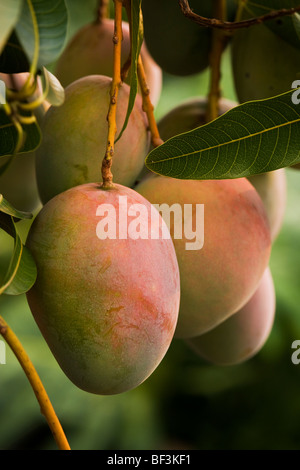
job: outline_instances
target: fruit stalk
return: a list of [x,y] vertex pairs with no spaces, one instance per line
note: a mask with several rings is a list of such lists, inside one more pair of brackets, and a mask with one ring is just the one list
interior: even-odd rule
[[119,89],[121,85],[121,54],[122,32],[122,11],[123,5],[122,0],[114,0],[115,5],[114,22],[114,31],[113,42],[114,46],[113,59],[113,74],[110,95],[110,103],[108,113],[108,133],[106,150],[102,165],[102,170],[103,188],[108,188],[113,186],[113,175],[111,171],[112,161],[114,153],[114,142],[117,129],[116,124],[116,120],[117,100]]
[[143,109],[147,116],[149,127],[151,135],[151,139],[153,147],[157,147],[163,143],[163,140],[161,139],[154,114],[154,107],[150,99],[150,91],[147,84],[146,79],[144,68],[142,61],[141,56],[139,56],[137,70],[138,74],[138,78],[141,90],[142,95]]
[[44,387],[30,359],[16,335],[2,317],[0,315],[0,333],[8,344],[17,358],[27,377],[32,387],[40,406],[41,412],[45,417],[55,440],[60,450],[71,450],[61,425],[58,419],[51,403]]

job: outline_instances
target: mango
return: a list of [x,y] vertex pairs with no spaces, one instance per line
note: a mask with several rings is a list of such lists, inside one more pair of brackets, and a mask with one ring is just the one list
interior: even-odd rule
[[[54,197],[41,210],[31,226],[27,240],[27,245],[36,261],[38,274],[36,283],[26,295],[33,315],[49,347],[63,371],[76,386],[88,392],[103,395],[121,393],[136,387],[149,377],[164,357],[171,343],[177,322],[180,298],[180,283],[177,259],[171,238],[150,237],[150,228],[162,230],[162,218],[150,219],[151,204],[132,189],[116,184],[113,189],[104,190],[96,182],[72,188]],[[138,224],[145,230],[149,227],[149,236],[143,237],[144,230],[139,236]],[[129,210],[124,212],[124,200]],[[111,230],[116,230],[116,237],[112,236]]]

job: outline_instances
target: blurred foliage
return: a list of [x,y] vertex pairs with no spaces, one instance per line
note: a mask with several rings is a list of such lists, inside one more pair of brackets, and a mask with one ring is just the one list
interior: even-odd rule
[[[291,362],[291,344],[296,339],[300,339],[300,206],[299,201],[300,171],[289,169],[287,173],[288,189],[287,207],[283,228],[273,246],[270,264],[277,294],[277,307],[275,323],[271,335],[262,350],[252,359],[241,365],[226,367],[215,367],[201,360],[180,340],[174,340],[165,358],[148,380],[136,389],[121,395],[109,396],[96,396],[79,390],[66,378],[51,354],[34,321],[27,305],[25,296],[10,297],[3,295],[0,299],[0,312],[20,339],[32,360],[43,382],[73,450],[104,449],[116,450],[131,449],[299,449],[300,435],[300,367]],[[7,348],[6,365],[0,365],[0,449],[57,449],[54,441],[25,375],[11,351]],[[180,78],[165,75],[163,94],[156,110],[158,118],[187,97],[207,94],[209,74],[206,70],[202,75]],[[225,97],[235,100],[235,96],[230,71],[229,55],[227,50],[223,62],[222,86]],[[11,248],[9,237],[0,237],[0,267]],[[24,238],[28,227],[24,225],[21,230]]]

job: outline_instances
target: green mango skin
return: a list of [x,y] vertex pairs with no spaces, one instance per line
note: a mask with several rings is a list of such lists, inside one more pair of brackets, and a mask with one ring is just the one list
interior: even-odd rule
[[[40,197],[44,204],[54,196],[72,187],[82,184],[99,181],[101,177],[101,167],[106,149],[108,126],[107,119],[110,97],[111,78],[98,75],[94,75],[79,79],[68,86],[65,91],[65,101],[62,106],[49,108],[43,120],[42,131],[43,139],[36,153],[36,167],[37,181]],[[134,108],[130,116],[127,127],[122,136],[115,145],[112,167],[112,172],[116,183],[129,186],[134,182],[142,167],[150,145],[150,134],[147,128],[147,122],[141,106],[141,98],[137,96]],[[129,94],[129,85],[123,84],[119,89],[116,114],[117,134],[121,131],[126,116]]]
[[[177,0],[143,0],[142,6],[144,25],[144,32],[145,42],[151,55],[164,72],[177,76],[186,76],[201,72],[209,66],[209,58],[212,36],[211,28],[201,27],[194,22],[184,16]],[[213,2],[205,0],[190,0],[189,4],[195,13],[205,17],[213,18]],[[228,19],[233,20],[235,14],[236,6],[234,2],[230,0],[228,8]]]
[[173,337],[177,321],[180,298],[179,270],[174,248],[171,238],[161,239],[110,239],[100,240],[96,234],[96,228],[101,218],[95,214],[100,204],[111,204],[115,209],[119,221],[119,196],[126,196],[128,205],[141,204],[150,211],[151,204],[131,189],[117,184],[113,189],[103,190],[100,185],[91,183],[73,188],[55,197],[44,206],[31,226],[26,243],[37,263],[38,275],[36,283],[27,294],[28,303],[38,325],[53,354],[64,372],[75,385],[87,392],[104,395],[121,393],[136,387],[152,373],[165,355]]
[[212,330],[205,334],[185,341],[193,351],[202,358],[216,365],[223,366],[227,366],[239,364],[251,358],[261,350],[268,338],[271,332],[275,317],[276,304],[275,291],[271,272],[268,267],[263,276],[255,293],[243,308]]
[[287,195],[287,189],[286,172],[284,168],[273,171],[256,175],[249,176],[248,179],[255,188],[260,196],[263,202],[269,219],[272,243],[276,239],[283,225],[286,207]]
[[235,87],[238,99],[240,103],[249,101],[269,98],[281,94],[290,90],[292,86],[293,81],[299,77],[300,50],[292,46],[276,35],[268,28],[264,25],[258,25],[248,28],[243,28],[235,32],[231,44],[232,66]]
[[[263,203],[257,192],[246,178],[231,180],[205,180],[201,181],[185,180],[157,176],[145,180],[136,186],[136,190],[153,204],[180,204],[184,215],[184,204],[191,204],[195,213],[195,204],[204,204],[204,244],[200,250],[186,250],[186,237],[175,238],[172,217],[170,231],[174,244],[179,266],[181,283],[181,297],[179,317],[175,335],[178,339],[198,336],[212,329],[243,307],[253,294],[269,262],[271,243],[269,224]],[[194,214],[194,229],[196,223]],[[184,216],[181,221],[184,225]]]
[[[81,28],[74,36],[67,45],[57,62],[55,68],[55,75],[60,81],[64,88],[74,81],[82,77],[90,75],[103,75],[112,77],[113,73],[113,48],[114,20],[110,19],[106,19],[99,23],[90,23]],[[150,90],[150,98],[153,105],[156,106],[160,97],[162,86],[162,72],[160,68],[154,61],[147,50],[145,44],[142,44],[141,54],[148,86]],[[129,24],[123,21],[122,26],[123,35],[121,57],[122,65],[127,61],[130,51],[130,35]],[[130,73],[126,82],[129,83]]]

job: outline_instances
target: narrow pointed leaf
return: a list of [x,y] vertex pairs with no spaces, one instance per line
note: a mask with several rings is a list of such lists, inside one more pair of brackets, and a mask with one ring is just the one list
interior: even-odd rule
[[292,99],[296,102],[295,97],[300,96],[299,88],[273,98],[245,103],[232,109],[212,122],[186,133],[181,134],[170,139],[149,153],[146,159],[146,166],[155,173],[181,179],[229,179],[243,177],[266,172],[289,166],[300,162],[300,105],[293,103]]
[[43,68],[43,76],[45,81],[45,85],[44,89],[46,88],[48,89],[48,93],[46,98],[49,103],[54,106],[58,106],[62,105],[65,99],[65,92],[63,87],[58,79],[49,71],[44,67]]
[[131,56],[130,79],[130,92],[128,106],[126,115],[124,123],[122,128],[116,140],[116,141],[120,139],[123,133],[127,126],[130,115],[134,106],[135,100],[138,90],[138,86],[137,65],[143,39],[143,32],[141,12],[141,0],[132,0],[131,5]]

